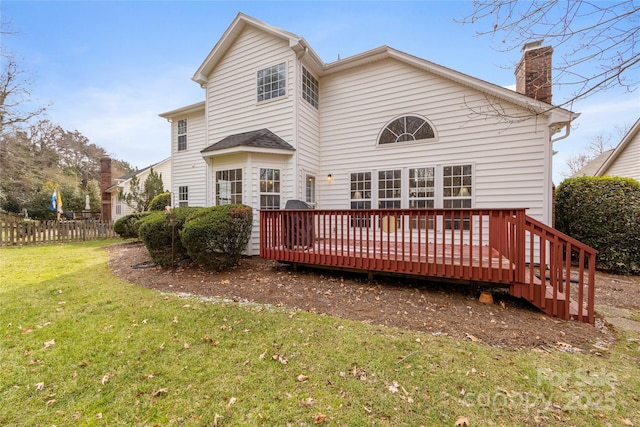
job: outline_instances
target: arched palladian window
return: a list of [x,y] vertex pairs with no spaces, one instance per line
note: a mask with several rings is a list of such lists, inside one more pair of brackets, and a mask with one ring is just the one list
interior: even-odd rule
[[378,144],[389,144],[401,142],[421,140],[435,138],[435,134],[433,129],[425,119],[417,116],[404,116],[393,120],[386,126],[380,135],[378,142]]

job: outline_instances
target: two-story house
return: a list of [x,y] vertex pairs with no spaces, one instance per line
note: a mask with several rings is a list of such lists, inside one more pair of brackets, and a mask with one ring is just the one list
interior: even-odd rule
[[552,168],[553,142],[568,136],[571,122],[578,114],[551,105],[551,48],[535,43],[526,46],[516,73],[516,92],[385,46],[325,64],[303,38],[239,13],[191,78],[204,89],[204,101],[161,114],[171,122],[172,193],[174,206],[208,206],[240,202],[255,209],[254,233],[247,254],[259,253],[258,210],[283,208],[287,200],[300,199],[319,209],[424,208],[527,208],[530,216],[548,225],[552,219]]

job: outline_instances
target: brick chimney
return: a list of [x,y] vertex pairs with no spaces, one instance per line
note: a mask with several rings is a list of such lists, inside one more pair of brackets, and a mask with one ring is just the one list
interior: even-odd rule
[[112,184],[112,167],[111,163],[112,161],[110,157],[102,157],[100,162],[101,166],[101,178],[100,183],[101,195],[101,220],[107,222],[111,221],[111,214],[112,210],[111,205],[111,194],[106,191]]
[[543,102],[551,104],[552,100],[552,58],[553,48],[550,46],[541,47],[543,40],[526,43],[522,48],[523,56],[515,70],[516,82],[516,91],[527,96]]

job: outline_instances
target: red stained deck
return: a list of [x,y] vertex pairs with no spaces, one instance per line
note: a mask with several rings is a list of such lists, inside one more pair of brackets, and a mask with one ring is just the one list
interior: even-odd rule
[[594,310],[595,250],[527,216],[524,209],[387,209],[383,210],[277,210],[260,212],[261,257],[278,261],[347,269],[449,279],[508,287],[512,295],[525,298],[550,315],[566,319],[571,318],[594,324]]

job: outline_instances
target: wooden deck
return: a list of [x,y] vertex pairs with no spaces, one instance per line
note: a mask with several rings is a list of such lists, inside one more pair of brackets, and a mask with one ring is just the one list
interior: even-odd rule
[[448,279],[506,287],[512,295],[526,299],[550,315],[566,319],[572,318],[594,324],[594,287],[596,251],[526,216],[524,209],[398,209],[394,210],[281,210],[260,212],[261,257],[280,261],[337,268]]

